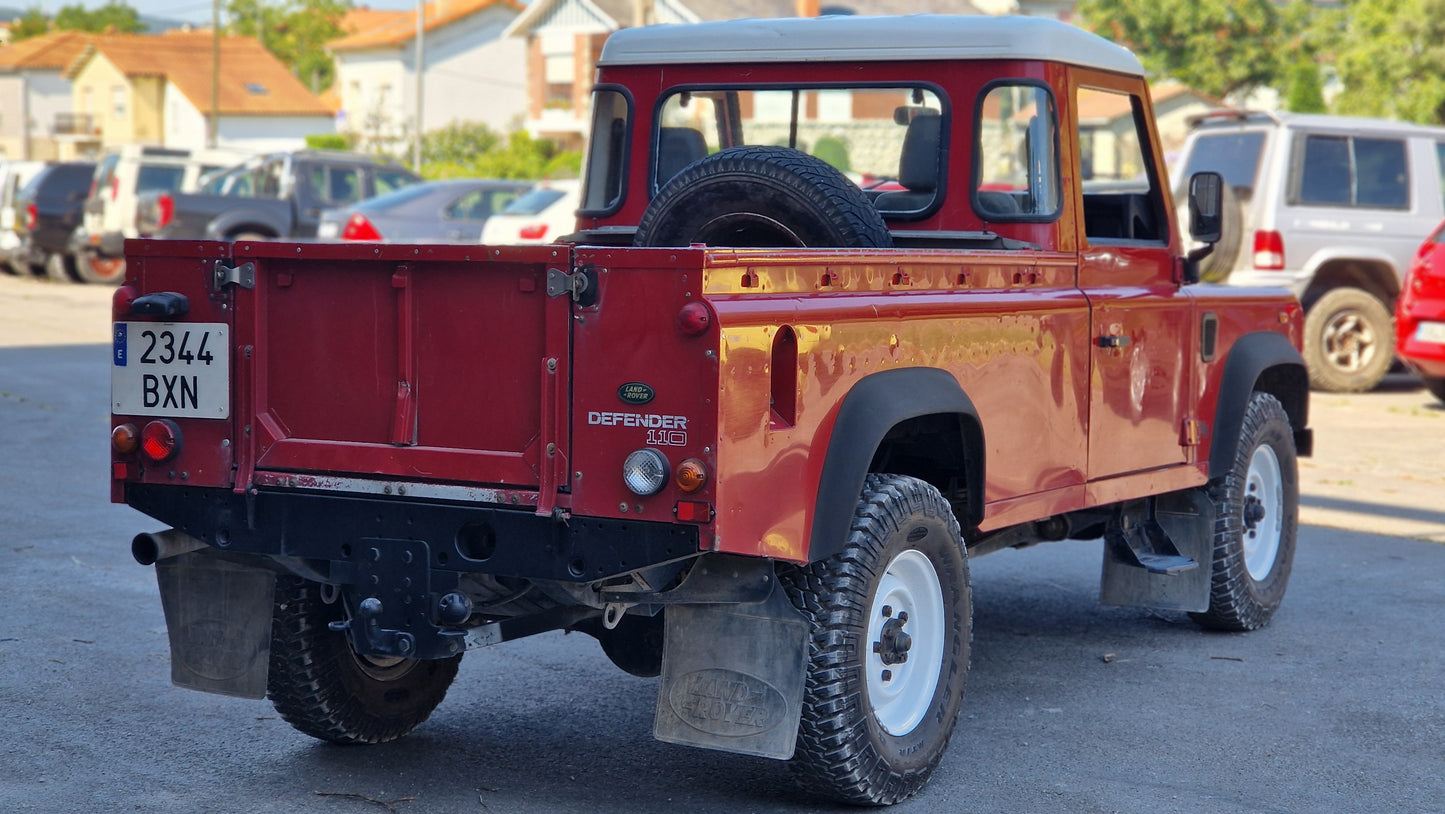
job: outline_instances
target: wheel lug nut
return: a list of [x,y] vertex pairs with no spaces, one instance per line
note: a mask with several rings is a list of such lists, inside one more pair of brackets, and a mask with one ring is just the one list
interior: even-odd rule
[[882,680],[886,682],[891,681],[892,677],[892,671],[884,669],[881,674]]
[[899,613],[898,620],[903,623],[907,622],[909,617],[906,611]]
[[893,612],[892,606],[888,605],[884,605],[881,610],[882,616],[887,617],[891,617]]

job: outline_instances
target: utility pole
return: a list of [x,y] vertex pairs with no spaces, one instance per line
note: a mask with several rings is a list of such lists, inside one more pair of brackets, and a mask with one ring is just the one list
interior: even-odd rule
[[219,0],[212,0],[212,33],[211,99],[207,138],[207,146],[213,148],[218,145],[219,112],[219,80],[220,58]]
[[417,0],[416,20],[415,77],[415,130],[413,146],[413,168],[417,173],[421,173],[422,161],[424,95],[424,4],[425,0]]

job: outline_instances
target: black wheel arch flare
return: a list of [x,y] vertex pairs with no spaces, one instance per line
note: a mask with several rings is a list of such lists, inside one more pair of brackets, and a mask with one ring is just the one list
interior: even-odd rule
[[890,430],[904,422],[927,416],[952,416],[959,422],[958,448],[938,450],[941,457],[956,464],[967,493],[967,517],[957,518],[965,529],[979,525],[983,512],[985,465],[985,447],[981,421],[971,400],[951,374],[938,368],[917,367],[895,369],[872,374],[857,382],[842,401],[830,438],[816,496],[809,546],[809,561],[817,561],[841,552],[847,540],[850,520],[875,455]]
[[1308,378],[1302,356],[1282,333],[1259,331],[1242,336],[1232,345],[1225,363],[1211,435],[1209,459],[1209,478],[1222,478],[1228,473],[1237,452],[1239,437],[1251,394],[1258,389],[1276,397],[1284,407],[1292,425],[1298,454],[1303,457],[1311,455],[1311,436],[1308,428]]

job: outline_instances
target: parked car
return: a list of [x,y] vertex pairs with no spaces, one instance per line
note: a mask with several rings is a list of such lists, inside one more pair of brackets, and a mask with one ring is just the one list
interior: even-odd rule
[[15,200],[21,190],[44,166],[43,162],[31,161],[2,161],[0,165],[0,271],[11,273],[20,273],[19,262],[12,266],[12,261],[20,245],[20,239],[16,232],[17,214],[15,207]]
[[581,182],[576,180],[542,181],[530,192],[514,200],[486,222],[482,230],[481,243],[491,245],[546,243],[576,231],[576,213],[581,201]]
[[309,238],[316,236],[322,212],[418,183],[421,177],[390,159],[367,154],[339,151],[303,150],[258,156],[205,183],[206,191],[191,193],[148,193],[142,196],[137,208],[136,228],[140,235],[161,238],[236,239]]
[[39,171],[20,192],[16,201],[16,231],[19,241],[14,260],[18,270],[45,274],[54,280],[75,280],[74,258],[69,249],[69,238],[79,224],[83,205],[90,186],[96,163],[76,161],[49,164]]
[[135,226],[138,197],[149,192],[171,192],[196,188],[203,174],[244,161],[248,154],[239,151],[222,149],[192,150],[136,145],[122,145],[107,152],[97,164],[80,226],[72,235],[70,249],[76,260],[77,277],[84,282],[115,283],[123,279],[125,271],[123,240],[139,236]]
[[1241,285],[1283,285],[1291,288],[1307,310],[1304,350],[1312,386],[1320,391],[1345,392],[1371,390],[1389,370],[1394,360],[1392,315],[1405,273],[1420,241],[1442,218],[1441,151],[1445,149],[1445,128],[1350,117],[1222,111],[1201,117],[1181,150],[1179,179],[1204,170],[1220,172],[1227,180],[1223,238],[1202,268],[1206,280]]
[[1445,220],[1422,244],[1408,272],[1397,304],[1396,317],[1396,349],[1399,356],[1420,374],[1428,390],[1441,402],[1445,402]]
[[463,243],[478,243],[484,222],[532,187],[528,182],[482,179],[457,179],[416,184],[347,206],[322,212],[317,236],[322,239]]

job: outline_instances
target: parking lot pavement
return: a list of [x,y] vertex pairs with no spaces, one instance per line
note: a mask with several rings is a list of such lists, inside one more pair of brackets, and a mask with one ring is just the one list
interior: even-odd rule
[[[1314,394],[1311,401],[1311,425],[1315,431],[1315,456],[1300,461],[1302,524],[1445,542],[1445,407],[1423,390],[1412,375],[1398,373],[1389,375],[1380,389],[1366,394]],[[111,287],[66,284],[0,275],[0,347],[84,344],[103,344],[109,342]]]

